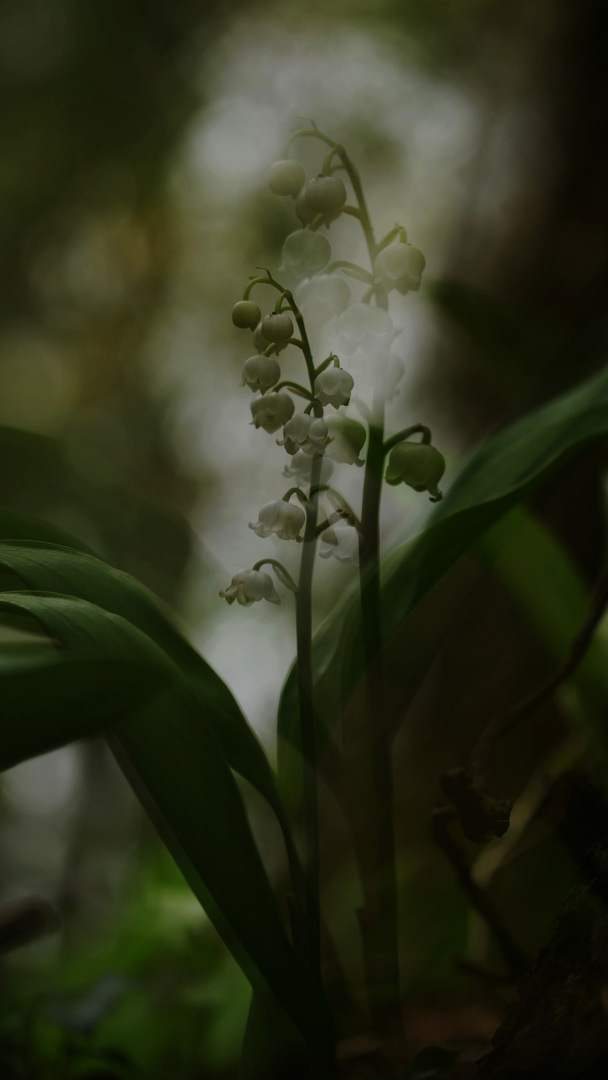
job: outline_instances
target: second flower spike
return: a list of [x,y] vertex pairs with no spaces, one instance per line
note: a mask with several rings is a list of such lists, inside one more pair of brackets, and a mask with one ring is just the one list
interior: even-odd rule
[[283,500],[277,500],[264,505],[259,512],[258,523],[249,522],[249,527],[260,537],[267,537],[275,533],[280,539],[293,540],[301,540],[300,533],[305,523],[306,516],[303,508]]

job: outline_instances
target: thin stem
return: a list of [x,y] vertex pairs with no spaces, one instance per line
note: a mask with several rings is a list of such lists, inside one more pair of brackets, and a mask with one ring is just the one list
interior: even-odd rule
[[337,151],[351,182],[357,201],[360,214],[359,218],[364,234],[370,258],[372,265],[377,253],[377,248],[375,237],[359,172],[350,159],[347,153],[343,147],[336,147]]
[[293,592],[297,597],[298,587],[291,576],[282,564],[277,560],[273,558],[263,558],[255,563],[252,569],[258,571],[265,565],[271,565],[280,581]]
[[367,863],[363,870],[366,907],[361,919],[368,956],[368,996],[373,1020],[380,1029],[390,1026],[398,1030],[402,1027],[399,982],[397,895],[393,805],[393,780],[382,661],[381,601],[379,567],[379,516],[384,455],[384,405],[378,394],[374,405],[365,470],[362,508],[361,597],[363,640],[366,659],[366,687],[369,717],[372,722],[371,743],[373,799],[372,838]]
[[407,241],[407,234],[405,229],[403,226],[397,225],[387,233],[383,239],[378,243],[377,248],[378,253],[388,247],[393,240],[399,237],[401,242],[406,243]]
[[433,816],[433,833],[435,840],[450,860],[462,889],[472,907],[484,920],[493,934],[514,976],[520,977],[530,969],[530,963],[514,940],[510,932],[503,922],[487,894],[473,879],[466,856],[460,845],[449,833],[449,823],[456,818],[456,813],[452,807],[445,806],[435,809]]
[[286,295],[300,332],[301,336],[301,340],[292,339],[290,343],[297,344],[304,354],[309,379],[311,386],[311,390],[314,394],[314,383],[316,375],[314,362],[303,316],[295,301],[293,295],[290,291],[286,291]]
[[318,498],[314,492],[320,481],[322,455],[314,454],[312,463],[310,496],[307,508],[304,541],[300,569],[296,607],[296,625],[298,668],[298,686],[300,717],[300,734],[304,767],[304,817],[305,859],[307,882],[307,917],[310,971],[320,979],[320,887],[318,791],[317,782],[317,757],[313,693],[312,649],[312,581],[316,548],[316,534],[318,515]]
[[429,428],[419,423],[418,423],[399,432],[384,442],[384,455],[388,454],[390,450],[413,435],[418,434],[422,435],[421,443],[428,445],[431,441],[431,432]]
[[329,274],[337,270],[341,269],[350,276],[366,283],[373,283],[373,275],[368,271],[353,262],[346,260],[335,260],[326,268],[325,273]]
[[312,128],[299,129],[290,136],[286,144],[284,152],[285,156],[287,156],[292,144],[296,139],[310,137],[316,138],[324,142],[331,147],[337,150],[338,148],[334,140],[320,132],[316,126]]
[[243,300],[247,300],[254,286],[260,284],[267,284],[282,291],[282,288],[272,277],[268,270],[264,276],[257,276],[251,279],[250,280],[245,288],[243,295]]
[[588,616],[572,643],[568,655],[562,664],[538,688],[509,710],[494,716],[482,731],[472,755],[470,770],[476,784],[483,785],[493,749],[497,740],[506,734],[541,705],[573,673],[584,658],[596,628],[602,618],[608,604],[608,571],[601,579],[593,599]]
[[293,393],[307,400],[312,400],[312,394],[299,384],[289,380],[284,380],[272,388],[275,393],[285,388],[291,389]]
[[298,497],[299,501],[306,505],[308,502],[308,500],[304,494],[298,486],[293,486],[283,495],[282,500],[288,502],[294,494]]
[[326,359],[315,368],[315,377],[320,374],[330,366],[333,362],[335,366],[339,366],[339,358],[333,354],[330,354]]

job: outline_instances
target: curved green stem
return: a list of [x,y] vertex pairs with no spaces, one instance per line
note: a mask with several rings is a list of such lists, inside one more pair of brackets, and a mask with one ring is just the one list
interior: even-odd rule
[[315,378],[325,370],[333,363],[335,367],[340,367],[339,359],[336,355],[332,353],[322,362],[315,368]]
[[252,569],[258,571],[263,565],[271,565],[275,571],[279,580],[297,596],[298,592],[298,587],[291,576],[282,564],[277,560],[273,558],[263,558],[255,563]]
[[337,151],[351,182],[356,197],[359,210],[359,218],[364,234],[372,266],[377,252],[377,245],[359,172],[350,159],[347,153],[343,147],[338,147]]
[[284,380],[273,387],[273,391],[278,392],[286,387],[299,396],[309,401],[312,400],[312,394],[299,384],[290,380]]
[[295,318],[297,325],[301,335],[301,340],[294,339],[290,339],[290,343],[298,346],[303,352],[307,368],[311,389],[314,393],[315,368],[311,349],[307,333],[303,316],[295,301],[291,291],[285,289],[285,294]]
[[290,136],[285,146],[284,154],[287,156],[294,141],[300,138],[312,137],[324,142],[331,147],[337,149],[337,145],[334,140],[320,132],[316,126],[313,128],[299,129]]
[[377,248],[378,253],[388,247],[392,241],[398,237],[402,243],[407,243],[407,232],[403,226],[397,225],[387,233],[383,239],[378,243]]
[[342,269],[351,277],[369,284],[373,284],[373,275],[368,271],[356,264],[347,260],[335,260],[326,268],[325,273],[331,273],[338,269]]
[[299,487],[293,485],[282,497],[282,501],[289,502],[291,498],[294,494],[298,497],[299,501],[307,505],[308,500]]
[[247,300],[249,297],[253,287],[259,284],[267,284],[282,291],[282,287],[275,281],[273,279],[268,270],[264,276],[258,276],[251,279],[250,280],[244,290],[243,295],[243,300]]
[[304,351],[304,347],[303,343],[300,339],[294,338],[290,338],[285,344],[290,344]]
[[426,426],[418,423],[399,432],[384,442],[384,454],[385,456],[397,445],[415,434],[422,434],[421,444],[428,445],[431,443],[431,430]]

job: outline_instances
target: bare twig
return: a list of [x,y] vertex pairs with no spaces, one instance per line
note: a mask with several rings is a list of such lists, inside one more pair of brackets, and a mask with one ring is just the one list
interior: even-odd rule
[[573,641],[567,657],[554,673],[535,690],[509,710],[495,715],[486,726],[481,734],[471,757],[469,772],[475,785],[483,785],[496,740],[508,733],[552,695],[557,688],[571,675],[583,660],[590,644],[595,630],[600,621],[608,604],[608,571],[601,579],[595,594],[589,614]]
[[501,949],[514,977],[519,977],[529,970],[530,965],[527,959],[514,940],[495,909],[486,892],[473,880],[466,856],[459,844],[449,833],[449,823],[458,817],[454,808],[449,806],[443,806],[436,809],[433,814],[433,833],[435,840],[451,862],[464,894],[471,905],[486,922]]

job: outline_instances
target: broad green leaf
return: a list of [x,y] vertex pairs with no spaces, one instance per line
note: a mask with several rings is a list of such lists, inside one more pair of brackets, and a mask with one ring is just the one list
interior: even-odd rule
[[[106,660],[108,687],[80,680],[74,703],[74,689],[61,679],[50,696],[45,679],[32,679],[32,659],[42,668],[56,657],[47,650],[30,650],[34,655],[23,670],[22,657],[2,656],[4,670],[0,672],[0,702],[4,708],[0,740],[0,763],[6,765],[36,754],[64,742],[111,727],[112,741],[118,741],[137,791],[170,844],[212,920],[254,983],[267,982],[320,1058],[327,1054],[331,1045],[331,1026],[322,995],[293,951],[251,831],[240,793],[213,728],[201,710],[199,697],[171,659],[147,636],[122,617],[81,599],[59,595],[18,591],[0,594],[0,613],[29,614],[61,645],[66,657],[88,655],[91,661]],[[124,662],[142,666],[148,678],[140,709],[132,694],[128,701],[116,700],[114,669],[117,665],[120,688]],[[64,696],[68,706],[64,716]]]
[[[516,602],[530,627],[557,667],[568,655],[572,644],[589,614],[591,603],[589,588],[563,545],[542,522],[522,508],[516,508],[483,535],[477,543],[478,552]],[[580,711],[587,735],[596,752],[603,756],[604,766],[608,765],[608,736],[605,729],[604,704],[608,691],[608,639],[601,626],[596,628],[583,659],[568,680],[578,691],[584,707]]]
[[253,840],[238,788],[210,728],[200,722],[197,699],[184,688],[176,688],[117,725],[114,735],[141,780],[134,787],[205,909],[255,987],[265,984],[283,1005],[309,1045],[321,1060],[329,1058],[333,1041],[331,1020],[321,992],[295,955],[283,927],[278,907]]
[[272,771],[263,749],[227,686],[174,626],[170,615],[148,590],[128,575],[87,554],[51,544],[15,541],[0,544],[0,567],[17,575],[16,588],[24,584],[29,588],[79,597],[126,619],[153,640],[192,681],[208,720],[213,726],[224,753],[231,767],[256,787],[270,803],[284,825],[283,809],[277,794]]
[[[518,507],[483,535],[476,545],[477,551],[515,600],[538,639],[557,664],[564,660],[575,637],[589,614],[591,599],[590,589],[563,544],[541,520],[522,507]],[[597,629],[578,671],[577,678],[590,686],[608,686],[608,640]]]
[[57,652],[51,648],[0,648],[0,709],[3,719],[0,729],[0,771],[79,739],[99,733],[107,726],[108,718],[141,703],[149,695],[156,693],[163,681],[162,674],[145,663],[78,650]]
[[[608,432],[608,367],[590,380],[551,403],[522,418],[475,451],[464,464],[445,497],[430,516],[427,528],[405,545],[392,551],[384,565],[381,599],[383,642],[399,642],[402,653],[400,672],[402,710],[415,693],[446,630],[446,621],[439,615],[433,625],[426,624],[424,648],[416,644],[416,610],[427,595],[477,539],[515,505],[534,492],[592,442]],[[316,694],[320,740],[333,727],[341,711],[341,703],[348,701],[359,683],[364,664],[358,592],[352,591],[316,635],[313,647],[313,661],[317,685],[342,684],[341,701],[334,694]],[[279,707],[279,763],[282,772],[290,769],[290,756],[284,752],[285,743],[298,746],[297,671],[295,664],[288,676]]]
[[89,548],[79,540],[71,536],[62,529],[40,519],[24,514],[3,509],[0,513],[0,540],[40,541],[52,544],[59,545],[83,552],[89,552]]

